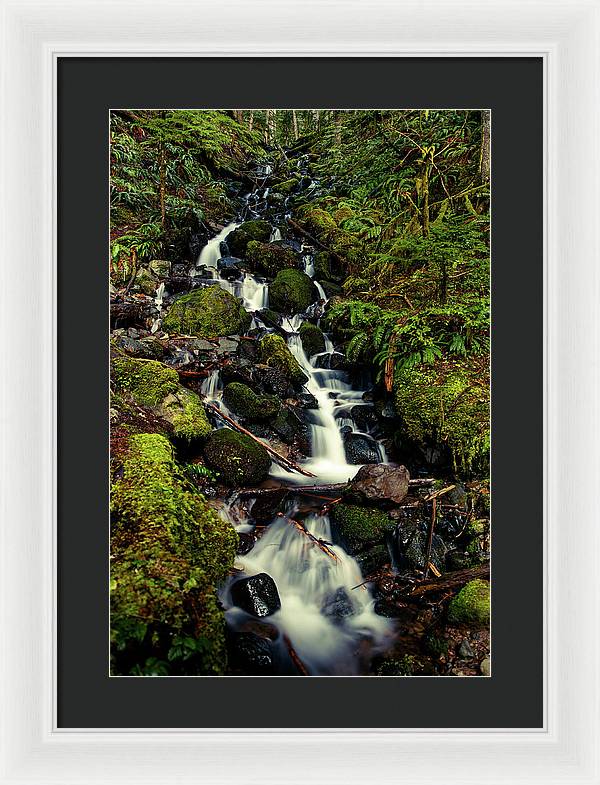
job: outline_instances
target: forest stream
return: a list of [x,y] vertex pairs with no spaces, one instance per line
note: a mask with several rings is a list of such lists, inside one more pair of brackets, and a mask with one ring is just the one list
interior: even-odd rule
[[[388,360],[380,373],[374,364],[375,347],[354,355],[356,317],[344,310],[349,278],[341,241],[333,248],[334,229],[319,233],[329,214],[310,214],[311,205],[327,204],[332,182],[314,163],[316,155],[297,143],[243,162],[243,177],[221,177],[229,206],[220,216],[217,202],[200,231],[181,230],[170,256],[114,274],[111,292],[111,381],[113,672],[137,675],[206,674],[287,676],[426,675],[486,675],[489,669],[489,629],[477,615],[488,576],[489,524],[485,508],[487,491],[471,461],[463,470],[444,442],[419,436],[397,412],[405,394],[417,398],[408,381],[393,403],[385,390],[399,385],[412,366],[400,371]],[[117,118],[117,130],[135,138],[135,122]],[[114,232],[112,256],[120,262],[119,250],[128,235]],[[168,587],[177,585],[184,600],[179,608]],[[455,409],[472,387],[462,384]],[[413,307],[414,294],[404,294],[403,308]],[[428,379],[425,391],[441,383]],[[409,317],[394,315],[396,325]]]

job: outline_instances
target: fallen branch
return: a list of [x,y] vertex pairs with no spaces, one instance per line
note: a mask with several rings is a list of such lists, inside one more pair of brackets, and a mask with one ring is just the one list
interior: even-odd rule
[[404,599],[411,598],[458,587],[467,583],[476,578],[489,578],[489,562],[479,566],[444,574],[441,578],[432,581],[416,583],[411,589],[398,595]]
[[284,634],[283,639],[288,651],[290,658],[302,676],[310,676],[309,672],[307,668],[302,661],[293,647],[291,641],[288,636]]
[[[238,496],[243,497],[257,497],[264,496],[275,493],[285,488],[298,494],[307,493],[312,493],[331,492],[338,493],[349,487],[350,483],[323,483],[325,484],[305,485],[301,485],[292,487],[284,485],[280,485],[266,488],[246,488],[239,491]],[[436,481],[432,478],[414,479],[409,480],[409,485],[415,487],[432,484]],[[412,505],[405,506],[417,506],[419,502]]]
[[247,436],[263,447],[281,465],[288,471],[295,471],[305,476],[312,477],[316,476],[283,456],[266,443],[244,428],[227,415],[222,412],[217,406],[205,401],[205,406],[231,426],[235,430]]
[[[294,525],[296,529],[308,537],[311,542],[319,547],[322,551],[336,562],[339,562],[339,557],[330,549],[325,541],[317,538],[308,531],[302,522],[296,520],[291,518],[286,518],[290,524]],[[286,517],[282,513],[278,513],[279,517]]]

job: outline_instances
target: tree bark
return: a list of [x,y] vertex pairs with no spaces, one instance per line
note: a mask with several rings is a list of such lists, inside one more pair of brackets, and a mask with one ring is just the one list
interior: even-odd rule
[[489,110],[482,110],[482,132],[480,156],[479,172],[482,183],[488,183],[490,179],[490,159],[491,137],[491,114]]
[[293,131],[294,141],[298,141],[297,140],[299,136],[298,127],[298,121],[296,113],[296,110],[292,109],[292,117]]

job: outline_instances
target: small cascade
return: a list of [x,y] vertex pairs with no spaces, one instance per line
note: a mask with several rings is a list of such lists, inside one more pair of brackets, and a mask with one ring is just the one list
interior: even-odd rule
[[279,228],[278,227],[274,227],[270,237],[270,242],[276,242],[281,240],[282,238],[281,232]]
[[157,316],[153,322],[151,328],[151,334],[156,333],[159,329],[161,325],[161,315],[165,290],[164,282],[161,282],[157,288],[155,295],[154,302],[157,308],[158,312]]
[[[374,613],[369,592],[361,583],[363,579],[356,561],[339,546],[327,546],[329,553],[322,550],[292,523],[298,510],[294,506],[270,525],[249,554],[237,559],[246,576],[266,572],[273,578],[278,588],[282,607],[268,619],[280,631],[279,646],[284,649],[284,635],[291,641],[297,654],[312,675],[358,674],[364,665],[356,655],[359,641],[369,642],[369,656],[373,655],[386,639],[391,629],[390,622]],[[332,535],[328,515],[311,514],[304,519],[304,526],[314,537],[325,542],[331,542]],[[228,622],[235,627],[248,617],[237,607],[230,607],[227,613]],[[227,586],[222,596],[226,606],[231,604]]]
[[232,222],[226,226],[213,238],[203,248],[197,260],[196,267],[200,267],[204,266],[208,268],[214,268],[216,271],[218,260],[222,257],[221,248],[221,243],[225,241],[226,237],[240,225],[240,223]]

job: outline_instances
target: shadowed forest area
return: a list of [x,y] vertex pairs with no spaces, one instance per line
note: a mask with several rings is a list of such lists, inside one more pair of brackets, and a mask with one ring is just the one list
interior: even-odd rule
[[478,676],[490,674],[490,460],[490,112],[483,110],[185,110],[147,111],[131,109],[111,112],[110,176],[111,668],[112,675],[247,675]]

